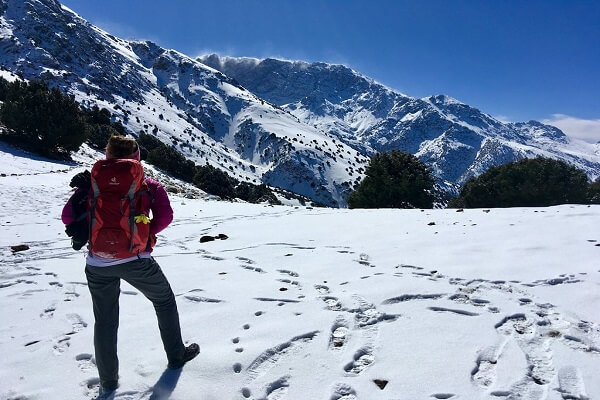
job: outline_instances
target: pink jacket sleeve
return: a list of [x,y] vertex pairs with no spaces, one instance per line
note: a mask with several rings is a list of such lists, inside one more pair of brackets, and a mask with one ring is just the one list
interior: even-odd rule
[[173,213],[167,193],[163,186],[158,182],[150,178],[145,179],[148,189],[152,196],[153,200],[152,204],[150,206],[152,213],[152,218],[150,226],[150,234],[154,235],[165,229],[173,220]]
[[68,201],[65,205],[62,210],[61,218],[64,225],[68,225],[75,220],[72,214],[72,199],[75,194],[78,191],[75,191],[71,196]]

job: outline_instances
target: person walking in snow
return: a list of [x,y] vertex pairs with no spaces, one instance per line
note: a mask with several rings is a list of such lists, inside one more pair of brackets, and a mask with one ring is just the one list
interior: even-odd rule
[[[118,387],[117,333],[119,322],[119,307],[120,279],[124,280],[140,291],[152,302],[155,309],[162,341],[168,360],[168,368],[176,369],[180,368],[199,353],[199,347],[195,342],[186,347],[182,340],[178,312],[175,297],[167,279],[158,264],[151,255],[157,234],[168,226],[174,217],[166,191],[157,181],[145,177],[140,160],[140,148],[134,139],[113,135],[109,140],[106,150],[106,159],[96,162],[91,172],[80,173],[73,178],[71,186],[79,187],[62,210],[62,221],[67,227],[67,234],[78,222],[83,221],[84,240],[79,239],[79,249],[87,240],[88,248],[85,271],[92,300],[95,320],[94,331],[95,357],[100,379],[101,393],[110,393]],[[87,209],[80,217],[81,208]],[[76,249],[76,241],[74,236],[73,244]]]

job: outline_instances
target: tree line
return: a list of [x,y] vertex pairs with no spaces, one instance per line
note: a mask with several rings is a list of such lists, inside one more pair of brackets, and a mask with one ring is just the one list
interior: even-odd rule
[[[89,109],[82,107],[73,96],[68,95],[55,88],[49,88],[44,81],[18,81],[10,82],[0,77],[0,125],[0,139],[22,149],[56,160],[71,160],[71,152],[77,151],[84,142],[98,150],[104,150],[111,135],[126,135],[125,127],[120,122],[114,121],[109,110],[95,106]],[[141,133],[136,140],[147,152],[147,162],[182,180],[193,184],[208,193],[228,199],[238,198],[252,203],[267,202],[274,204],[281,204],[273,192],[265,185],[256,185],[246,182],[242,182],[230,176],[225,172],[208,164],[200,166],[189,160],[174,147],[166,145],[152,135]]]
[[[16,146],[52,159],[69,160],[70,154],[86,142],[92,147],[103,151],[111,135],[125,135],[125,129],[121,123],[114,120],[108,110],[95,106],[89,109],[83,108],[72,96],[65,94],[41,81],[9,81],[0,78],[0,139]],[[525,159],[490,168],[482,174],[467,181],[455,198],[450,199],[447,206],[468,208],[487,207],[548,206],[562,204],[600,204],[600,178],[590,183],[585,172],[563,161],[541,158]],[[415,156],[398,151],[373,155],[365,172],[365,177],[347,200],[349,208],[432,208],[436,200],[435,180],[426,165]],[[168,146],[152,135],[140,132],[137,139],[139,144],[148,151],[147,162],[178,178],[191,183],[208,193],[228,199],[239,198],[246,201],[279,204],[277,198],[267,186],[238,181],[222,170],[209,165],[197,165],[188,159],[173,146]]]
[[[523,159],[490,168],[482,174],[467,181],[460,190],[458,196],[451,198],[447,205],[451,208],[533,207],[540,207],[564,204],[600,204],[600,177],[592,183],[584,171],[563,161],[549,158],[538,157],[531,159]],[[348,199],[349,208],[432,208],[436,199],[434,178],[426,165],[415,156],[398,151],[374,155],[366,169],[365,177]]]

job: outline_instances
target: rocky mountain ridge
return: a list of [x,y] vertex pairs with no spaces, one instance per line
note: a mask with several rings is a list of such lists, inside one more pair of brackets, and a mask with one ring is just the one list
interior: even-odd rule
[[584,169],[592,177],[600,175],[600,149],[572,141],[559,130],[536,122],[505,124],[475,109],[446,96],[415,99],[392,90],[343,66],[330,64],[230,58],[213,55],[195,59],[146,41],[126,41],[97,28],[55,0],[0,0],[0,67],[27,79],[40,79],[73,95],[84,105],[106,107],[134,135],[145,132],[176,148],[195,163],[217,166],[240,180],[271,185],[295,192],[330,206],[344,206],[346,197],[362,177],[370,155],[377,151],[402,150],[416,154],[430,166],[442,186],[452,190],[471,176],[479,174],[490,166],[518,158],[543,155],[564,159]]

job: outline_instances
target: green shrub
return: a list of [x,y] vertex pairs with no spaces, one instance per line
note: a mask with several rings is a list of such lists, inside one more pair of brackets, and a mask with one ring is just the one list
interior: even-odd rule
[[348,197],[348,204],[350,208],[431,208],[433,204],[433,194],[434,180],[429,170],[424,163],[414,156],[400,151],[393,151],[389,153],[376,154],[371,160],[366,169],[365,176],[356,190]]
[[0,86],[0,96],[3,100],[0,110],[0,121],[4,124],[8,131],[1,135],[3,139],[17,146],[47,157],[57,159],[70,159],[70,152],[77,150],[89,135],[89,129],[79,105],[72,96],[64,94],[57,89],[49,89],[45,83],[40,81],[25,82],[16,81],[11,83],[3,82]]
[[600,177],[593,181],[595,182],[589,184],[588,191],[588,202],[592,204],[600,204]]
[[208,165],[196,167],[196,173],[193,178],[194,185],[208,193],[224,198],[230,199],[235,197],[235,179],[231,178],[227,173],[215,167]]
[[588,196],[588,179],[585,172],[562,161],[539,157],[534,159],[524,159],[495,167],[489,169],[478,177],[471,179],[465,183],[457,200],[451,203],[455,206],[471,208],[484,207],[539,207],[573,203],[586,203]]
[[111,135],[125,135],[125,130],[123,126],[120,122],[111,122],[111,112],[104,108],[100,109],[97,105],[88,110],[83,110],[87,124],[89,125],[89,136],[87,142],[93,148],[101,150],[105,149]]
[[251,203],[261,203],[266,201],[270,204],[282,204],[273,193],[267,186],[263,184],[259,185],[255,185],[245,182],[240,182],[235,188],[235,197]]

